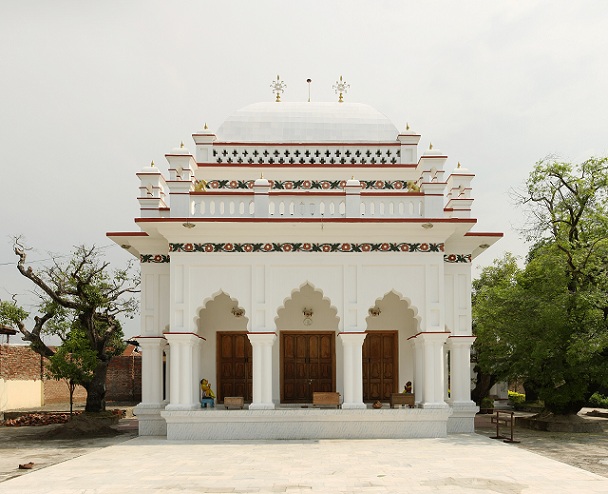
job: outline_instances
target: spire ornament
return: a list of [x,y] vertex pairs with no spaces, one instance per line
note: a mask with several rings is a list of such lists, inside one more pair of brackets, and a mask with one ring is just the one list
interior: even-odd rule
[[346,83],[343,79],[342,75],[341,74],[339,81],[336,81],[336,84],[333,85],[333,89],[334,89],[336,94],[339,94],[339,98],[338,102],[341,103],[343,102],[343,94],[346,94],[348,90],[350,87],[350,85]]
[[286,86],[286,84],[281,80],[279,75],[277,75],[277,78],[270,86],[275,94],[276,94],[276,102],[280,102],[281,101],[280,97],[281,93],[283,93]]

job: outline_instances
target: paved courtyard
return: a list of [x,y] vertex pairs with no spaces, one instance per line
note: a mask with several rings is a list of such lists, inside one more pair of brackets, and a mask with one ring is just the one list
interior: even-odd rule
[[118,493],[130,491],[138,494],[183,492],[238,493],[304,492],[351,493],[414,493],[443,492],[452,494],[465,493],[535,494],[548,493],[608,493],[608,479],[589,472],[477,434],[464,434],[441,439],[217,442],[205,443],[178,443],[159,438],[140,437],[100,449],[67,461],[3,482],[0,486],[2,494],[43,493]]

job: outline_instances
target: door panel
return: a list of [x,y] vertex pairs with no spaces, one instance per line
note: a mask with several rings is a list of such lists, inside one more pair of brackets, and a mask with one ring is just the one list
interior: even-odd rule
[[364,401],[374,401],[378,400],[385,401],[389,400],[391,393],[398,391],[398,366],[397,331],[369,331],[363,345],[363,397]]
[[222,403],[225,396],[242,396],[246,402],[250,402],[252,398],[252,347],[246,332],[217,332],[217,339],[218,358],[217,365],[217,398],[219,403]]
[[311,403],[313,391],[335,391],[335,333],[328,332],[301,333],[297,332],[281,332],[281,351],[282,385],[281,401],[287,403]]

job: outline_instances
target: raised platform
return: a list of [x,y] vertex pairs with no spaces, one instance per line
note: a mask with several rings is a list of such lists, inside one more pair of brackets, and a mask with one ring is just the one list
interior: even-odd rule
[[445,437],[448,432],[448,420],[452,412],[450,408],[430,409],[352,409],[284,408],[272,410],[223,410],[219,409],[164,411],[159,413],[166,421],[168,440],[235,440],[274,439],[287,440],[310,439],[368,439]]

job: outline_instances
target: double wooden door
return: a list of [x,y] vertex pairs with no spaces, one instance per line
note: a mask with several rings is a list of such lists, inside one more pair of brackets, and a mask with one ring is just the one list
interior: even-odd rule
[[246,332],[217,332],[217,400],[221,404],[226,396],[242,396],[246,402],[252,401],[252,347]]
[[323,391],[330,392],[335,391],[335,332],[329,331],[303,332],[292,331],[281,333],[281,366],[282,372],[281,401],[285,403],[312,403],[312,393],[316,391]]
[[390,399],[391,393],[399,391],[398,386],[398,372],[397,331],[370,331],[365,338],[362,351],[363,363],[363,400],[367,402],[376,400],[385,401]]

